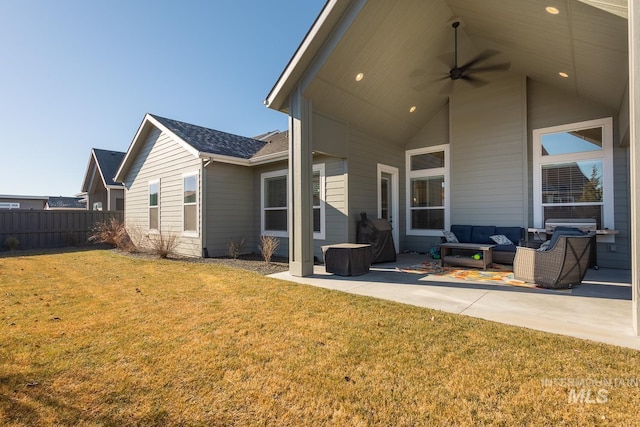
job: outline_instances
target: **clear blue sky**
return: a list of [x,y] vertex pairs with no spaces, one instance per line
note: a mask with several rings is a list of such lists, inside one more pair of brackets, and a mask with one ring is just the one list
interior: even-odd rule
[[126,151],[146,112],[244,136],[254,136],[271,130],[287,128],[287,116],[267,109],[262,103],[323,6],[325,0],[109,0],[0,0],[0,194],[35,195],[73,195],[80,191],[92,147]]

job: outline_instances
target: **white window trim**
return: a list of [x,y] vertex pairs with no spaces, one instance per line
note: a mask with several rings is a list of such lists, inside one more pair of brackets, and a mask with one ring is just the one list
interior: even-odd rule
[[[147,188],[147,230],[151,233],[160,233],[161,229],[160,215],[161,205],[161,190],[160,179],[157,179],[148,181]],[[151,191],[150,187],[154,184],[158,184],[158,202],[157,206],[158,212],[158,229],[152,229],[150,225],[150,207],[151,209],[150,201],[150,197]]]
[[[262,235],[268,235],[276,237],[289,237],[289,233],[288,196],[286,209],[287,215],[287,231],[271,230],[265,230],[265,213],[264,187],[265,179],[275,177],[280,177],[284,176],[286,180],[287,192],[289,188],[288,179],[288,169],[266,172],[261,174],[261,194],[260,198],[261,232]],[[326,186],[325,163],[313,164],[313,172],[319,171],[320,175],[319,183],[320,185],[320,232],[313,232],[313,238],[319,240],[324,240],[326,237]],[[312,206],[312,211],[318,206]]]
[[[265,210],[266,212],[264,195],[265,189],[265,180],[269,178],[280,177],[285,177],[287,191],[288,189],[288,171],[286,169],[268,172],[261,173],[261,202],[260,206],[261,224],[261,235],[267,235],[277,237],[288,237],[289,224],[288,221],[288,201],[285,207],[287,221],[287,231],[275,230],[266,230],[265,227]],[[274,210],[283,208],[269,208]]]
[[[325,201],[326,197],[325,188],[325,163],[320,163],[322,164],[313,165],[313,172],[319,171],[319,193],[320,203],[319,207],[320,211],[320,231],[316,232],[314,231],[313,235],[314,239],[320,240],[324,240],[326,238],[325,215],[325,207],[326,203]],[[312,210],[317,207],[313,205]]]
[[[411,178],[415,178],[442,175],[444,176],[445,186],[444,216],[445,226],[447,230],[450,228],[450,189],[451,185],[450,176],[450,148],[449,144],[443,144],[441,145],[433,146],[416,149],[407,150],[405,155],[406,187],[406,234],[416,236],[442,236],[442,230],[438,229],[415,229],[411,228]],[[430,153],[439,151],[444,152],[444,167],[425,170],[411,171],[411,156]]]
[[[602,227],[615,229],[614,205],[613,141],[613,122],[612,117],[604,118],[538,129],[533,130],[533,220],[535,228],[543,228],[543,214],[541,173],[542,165],[589,160],[602,160],[603,166],[603,194]],[[603,127],[603,133],[602,150],[576,153],[542,156],[541,141],[542,136],[548,134],[588,128]],[[594,203],[576,203],[576,205],[594,205]]]
[[[182,212],[181,216],[182,230],[182,236],[189,237],[199,237],[199,233],[200,227],[199,223],[200,219],[200,213],[199,209],[200,203],[200,191],[199,174],[198,170],[193,172],[183,173],[182,176]],[[196,231],[185,231],[184,228],[185,221],[184,214],[184,209],[185,205],[184,200],[184,182],[185,178],[190,177],[195,175],[196,181],[196,199],[195,203],[196,209]]]

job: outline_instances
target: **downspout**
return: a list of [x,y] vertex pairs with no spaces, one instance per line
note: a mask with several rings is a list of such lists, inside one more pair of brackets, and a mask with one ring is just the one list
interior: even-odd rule
[[208,253],[207,242],[207,223],[206,219],[207,201],[206,193],[207,185],[206,168],[213,162],[210,158],[208,159],[204,158],[201,167],[201,172],[200,177],[201,185],[200,210],[199,208],[200,221],[202,257],[206,259],[209,255]]

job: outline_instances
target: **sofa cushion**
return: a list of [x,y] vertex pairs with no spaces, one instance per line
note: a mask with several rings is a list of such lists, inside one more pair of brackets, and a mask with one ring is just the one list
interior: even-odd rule
[[523,233],[524,229],[521,227],[496,227],[496,234],[500,234],[504,235],[515,244],[517,245],[523,237]]
[[451,231],[457,236],[459,242],[466,243],[471,243],[471,239],[472,225],[453,225],[450,227]]
[[580,229],[567,227],[556,227],[550,240],[547,250],[552,250],[555,245],[557,241],[561,235],[575,236],[579,236],[586,235]]
[[516,246],[514,245],[497,245],[492,248],[492,250],[495,252],[516,252]]
[[470,242],[478,244],[495,244],[490,238],[490,236],[496,234],[496,226],[473,226],[472,229]]

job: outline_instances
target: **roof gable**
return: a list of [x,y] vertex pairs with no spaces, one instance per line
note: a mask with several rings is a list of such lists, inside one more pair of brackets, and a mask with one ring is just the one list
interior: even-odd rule
[[251,138],[236,135],[191,124],[154,115],[150,115],[163,125],[170,131],[194,148],[200,153],[215,154],[245,159],[249,159],[264,146],[266,142]]

